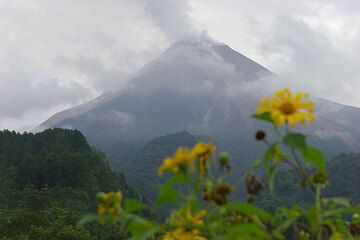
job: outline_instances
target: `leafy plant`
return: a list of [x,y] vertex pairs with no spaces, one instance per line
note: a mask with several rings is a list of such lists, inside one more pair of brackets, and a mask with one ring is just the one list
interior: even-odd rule
[[[211,143],[198,143],[192,148],[179,148],[174,156],[167,158],[159,168],[158,173],[161,178],[165,174],[169,174],[170,178],[160,186],[157,201],[149,207],[136,200],[126,198],[123,203],[121,193],[99,193],[98,214],[85,217],[82,223],[96,220],[103,223],[110,222],[127,231],[126,235],[133,239],[162,239],[166,240],[189,239],[199,240],[210,239],[314,239],[318,240],[359,239],[360,231],[360,211],[359,206],[353,206],[346,198],[325,198],[322,193],[329,183],[326,169],[325,158],[322,152],[308,144],[307,137],[303,133],[292,131],[296,125],[315,120],[313,103],[301,101],[308,96],[304,93],[293,94],[287,89],[275,92],[275,97],[263,99],[253,118],[272,124],[274,128],[276,139],[270,142],[265,131],[258,131],[255,136],[258,141],[264,143],[267,147],[262,159],[255,162],[253,169],[238,182],[245,180],[248,196],[247,201],[230,201],[229,195],[237,189],[237,184],[229,184],[229,178],[231,170],[229,156],[225,153],[216,154],[216,147]],[[265,172],[267,177],[267,183],[271,195],[278,169],[284,167],[289,168],[298,173],[298,180],[303,188],[309,189],[315,196],[315,202],[310,207],[294,206],[289,208],[281,207],[268,211],[258,207],[253,203],[264,185],[255,175],[258,170]],[[151,212],[156,213],[161,206],[170,204],[173,210],[164,221],[147,219],[143,216],[142,211],[147,208]]]

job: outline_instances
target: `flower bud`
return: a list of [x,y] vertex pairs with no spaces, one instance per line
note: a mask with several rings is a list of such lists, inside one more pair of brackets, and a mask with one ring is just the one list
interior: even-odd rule
[[211,198],[208,193],[203,193],[203,200],[206,202],[210,202],[211,200]]
[[349,224],[349,229],[352,235],[355,236],[360,236],[360,224],[358,223],[353,223]]
[[216,204],[220,206],[220,205],[224,205],[227,201],[226,197],[225,197],[218,195],[214,197],[213,200]]
[[261,182],[258,180],[254,174],[251,173],[247,175],[245,181],[246,179],[246,185],[248,194],[254,195],[258,194],[261,190],[263,186]]
[[257,141],[260,141],[265,139],[266,135],[266,133],[264,131],[260,130],[256,132],[255,137]]
[[231,193],[232,189],[230,185],[225,183],[219,185],[214,189],[216,190],[214,190],[216,194],[223,195],[227,195]]
[[218,157],[219,161],[221,166],[224,166],[228,165],[229,157],[228,153],[226,152],[221,152]]
[[328,178],[326,174],[321,172],[317,172],[312,175],[312,182],[315,184],[327,185],[328,183]]

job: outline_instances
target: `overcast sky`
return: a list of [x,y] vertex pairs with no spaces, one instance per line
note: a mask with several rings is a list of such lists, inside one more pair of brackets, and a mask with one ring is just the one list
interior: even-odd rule
[[130,73],[137,70],[157,56],[175,41],[197,34],[202,30],[207,30],[209,36],[228,45],[237,51],[256,61],[288,81],[318,96],[360,107],[360,0],[268,0],[115,0],[111,1],[87,0],[40,1],[0,0],[0,129],[30,130],[58,111],[68,108],[86,101],[114,87],[121,88]]

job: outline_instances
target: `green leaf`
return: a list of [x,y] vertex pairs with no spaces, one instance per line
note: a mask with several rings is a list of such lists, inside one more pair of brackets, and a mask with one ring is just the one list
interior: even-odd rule
[[286,158],[286,157],[282,152],[278,144],[279,143],[276,143],[272,145],[265,151],[265,153],[263,157],[263,161],[265,169],[268,169],[270,165],[270,161],[272,160],[272,163],[276,164],[277,163]]
[[314,148],[309,146],[306,146],[303,151],[303,156],[308,166],[311,162],[313,163],[315,168],[320,171],[325,173],[326,171],[326,166],[325,157],[323,153],[317,149]]
[[341,197],[335,197],[333,198],[323,198],[323,200],[325,204],[329,204],[330,202],[330,209],[331,207],[332,206],[336,207],[341,206],[350,208],[351,206],[351,204],[348,199]]
[[238,212],[247,216],[251,216],[256,215],[262,220],[267,221],[271,220],[271,214],[262,209],[257,207],[252,204],[244,202],[232,202],[225,205],[224,205],[223,209],[227,210],[228,211],[234,211]]
[[78,225],[83,225],[87,223],[95,222],[96,221],[98,217],[97,214],[91,213],[92,214],[88,214],[84,216],[83,216],[77,224]]
[[285,159],[286,157],[285,155],[281,150],[279,145],[275,145],[273,153],[273,163],[276,164]]
[[125,206],[125,210],[129,213],[130,213],[143,210],[145,207],[145,205],[141,202],[139,200],[133,199],[126,199],[124,204]]
[[269,188],[270,192],[273,192],[275,179],[276,174],[277,170],[275,167],[271,167],[268,172],[268,176]]
[[185,183],[189,182],[189,178],[185,175],[180,173],[178,173],[167,181],[161,185],[159,187],[159,191],[157,199],[155,203],[155,207],[157,207],[162,204],[169,203],[176,203],[183,199],[184,199],[183,194],[178,191],[174,189],[174,186],[181,183]]
[[262,164],[262,161],[260,160],[256,160],[254,164],[253,163],[252,167],[254,170],[259,168]]
[[300,151],[303,151],[306,147],[306,136],[302,134],[298,133],[287,133],[283,139],[283,142],[285,145]]
[[270,161],[273,155],[274,149],[276,145],[275,144],[271,146],[265,151],[263,158],[263,161],[265,170],[267,170],[269,167]]
[[112,223],[120,219],[119,218],[118,216],[114,216],[107,213],[99,215],[97,219],[99,221],[97,222],[104,223]]
[[252,117],[259,120],[268,122],[273,123],[274,123],[271,117],[271,114],[268,112],[267,112],[260,114],[256,114],[252,115]]
[[165,185],[160,186],[159,191],[159,193],[155,204],[156,206],[157,207],[162,204],[169,203],[175,203],[182,199],[182,195],[180,192],[173,189],[172,186],[164,184]]
[[337,231],[333,231],[333,232],[330,238],[328,239],[331,240],[345,240],[341,234],[342,233],[340,233]]
[[274,239],[285,239],[282,235],[282,233],[286,232],[297,219],[300,218],[304,210],[300,207],[299,206],[295,206],[289,209],[284,207],[278,208],[273,217],[272,221],[275,228],[273,231],[273,235],[277,238]]
[[134,240],[138,240],[153,239],[155,234],[160,230],[160,229],[157,223],[134,215],[132,219],[129,224],[129,229],[131,232],[132,237],[130,239]]
[[336,209],[328,210],[323,213],[323,217],[336,216],[341,216],[345,214],[348,214],[359,213],[359,208],[355,207],[351,207],[349,208],[340,208]]
[[253,223],[246,223],[244,224],[238,225],[229,229],[226,239],[235,239],[233,240],[240,239],[247,239],[252,240],[263,239],[271,239],[270,235],[266,230],[259,226]]

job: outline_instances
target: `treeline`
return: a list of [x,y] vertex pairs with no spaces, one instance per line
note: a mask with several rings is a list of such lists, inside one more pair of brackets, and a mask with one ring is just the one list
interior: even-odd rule
[[0,132],[0,240],[11,239],[15,240],[36,239],[58,240],[75,239],[83,240],[94,239],[117,239],[122,234],[111,226],[95,224],[79,228],[76,224],[83,215],[89,212],[94,212],[96,208],[96,194],[100,191],[116,191],[121,190],[126,196],[134,197],[134,193],[126,183],[123,176],[115,174],[111,169],[104,155],[100,152],[90,147],[85,138],[79,131],[59,129],[52,129],[37,134],[27,133],[21,134],[5,130]]

